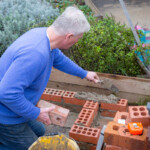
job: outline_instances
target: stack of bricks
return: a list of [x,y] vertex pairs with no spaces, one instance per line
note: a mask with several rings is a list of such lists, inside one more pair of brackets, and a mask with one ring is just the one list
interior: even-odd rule
[[127,110],[128,104],[128,100],[126,99],[120,99],[116,104],[106,103],[101,103],[101,108],[100,106],[101,110],[101,114],[102,116],[111,117],[115,117],[115,116],[117,112],[118,111],[122,112],[126,112]]
[[[126,99],[121,99],[116,103],[118,104],[101,103],[100,105],[101,111],[102,109],[101,115],[103,116],[114,117],[114,118],[113,122],[109,122],[105,131],[104,136],[104,141],[106,144],[105,150],[129,150],[133,149],[140,150],[146,150],[150,149],[150,127],[147,127],[150,125],[150,117],[148,113],[149,113],[146,107],[144,106],[129,106],[128,108],[128,100]],[[101,130],[98,128],[92,128],[91,125],[93,121],[96,116],[99,109],[99,103],[97,102],[89,101],[75,98],[75,96],[76,92],[71,91],[67,91],[54,89],[46,88],[41,98],[42,99],[51,101],[56,102],[63,102],[66,104],[77,105],[81,107],[80,112],[69,133],[69,136],[73,138],[75,140],[80,143],[85,143],[92,144],[91,149],[89,150],[95,150],[100,134]],[[148,130],[144,127],[143,134],[141,135],[134,135],[134,136],[130,134],[128,129],[127,126],[129,122],[141,122],[143,126],[148,128]],[[67,120],[64,119],[60,124],[60,118],[62,117],[58,117],[54,118],[54,122],[59,125],[63,126],[65,121]],[[124,120],[124,124],[121,124],[117,123],[121,120]],[[56,117],[58,114],[58,112],[55,112]],[[67,116],[63,116],[64,118],[67,118]],[[62,115],[61,113],[58,115]]]
[[[41,98],[41,99],[50,101],[55,102],[64,102],[62,103],[67,104],[78,105],[82,107],[82,108],[76,120],[69,133],[69,136],[78,142],[85,142],[87,145],[87,142],[90,146],[90,150],[94,150],[96,149],[96,145],[98,141],[100,135],[100,131],[102,131],[98,128],[92,128],[91,125],[98,112],[99,108],[99,103],[97,102],[89,101],[75,98],[75,96],[76,92],[70,91],[57,90],[55,89],[46,88]],[[39,107],[47,107],[51,105],[52,107],[52,104],[51,103],[47,104],[45,103],[41,100],[38,104]],[[59,119],[58,119],[59,121],[61,120]],[[54,120],[56,121],[56,119]],[[56,122],[54,123],[56,124]],[[64,126],[64,123],[63,124]]]
[[97,114],[99,107],[99,103],[97,102],[90,101],[86,101],[86,103],[85,103],[74,124],[69,132],[69,136],[75,140],[77,141],[89,143],[94,144],[96,144],[92,146],[92,149],[96,149],[96,145],[98,141],[100,135],[100,131],[102,131],[98,128],[92,128],[91,125],[93,121]]
[[142,135],[131,135],[128,129],[127,125],[117,124],[119,123],[113,122],[109,122],[107,125],[107,127],[104,134],[104,141],[106,144],[106,148],[111,147],[111,149],[122,150],[148,150],[147,147],[148,147],[147,142],[147,129],[144,128],[143,133]]

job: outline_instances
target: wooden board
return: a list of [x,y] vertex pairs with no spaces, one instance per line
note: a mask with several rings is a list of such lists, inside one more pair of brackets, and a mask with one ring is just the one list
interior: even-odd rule
[[[118,96],[122,98],[127,98],[131,101],[129,102],[136,102],[142,99],[149,98],[150,100],[150,79],[146,79],[133,77],[129,77],[117,75],[100,73],[97,73],[100,79],[107,79],[119,89],[119,93],[115,94]],[[67,74],[62,72],[55,69],[52,69],[51,77],[47,86],[51,88],[53,84],[53,87],[67,90],[82,91],[96,92],[100,94],[107,94],[105,95],[111,94],[111,91],[108,90],[104,88],[98,84],[95,84],[90,82],[85,79],[83,79],[83,80],[77,77],[73,76]]]

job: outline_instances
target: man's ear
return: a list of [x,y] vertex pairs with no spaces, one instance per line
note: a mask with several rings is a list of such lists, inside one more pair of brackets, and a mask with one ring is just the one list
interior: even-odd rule
[[74,36],[72,33],[68,33],[66,36],[67,41],[68,40]]

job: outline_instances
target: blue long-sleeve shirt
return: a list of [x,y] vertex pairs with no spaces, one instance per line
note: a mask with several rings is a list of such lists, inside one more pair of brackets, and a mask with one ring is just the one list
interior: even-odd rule
[[87,75],[87,72],[77,65],[67,57],[58,49],[50,50],[50,43],[46,33],[47,28],[36,28],[27,32],[17,39],[4,53],[0,59],[0,123],[5,124],[16,124],[25,122],[29,120],[33,120],[37,118],[40,112],[39,108],[35,106],[40,98],[46,86],[50,76],[51,72],[52,66],[66,73],[77,76],[83,78]]

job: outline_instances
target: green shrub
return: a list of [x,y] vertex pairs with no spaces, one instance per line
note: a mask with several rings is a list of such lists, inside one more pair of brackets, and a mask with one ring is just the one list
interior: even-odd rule
[[52,3],[51,4],[56,8],[59,8],[60,12],[63,12],[64,10],[67,6],[71,6],[76,5],[79,9],[83,11],[85,15],[89,15],[88,16],[93,14],[90,8],[85,4],[84,0],[46,0]]
[[51,5],[50,7],[50,3],[43,1],[42,3],[41,0],[1,0],[0,3],[0,56],[1,56],[8,46],[22,34],[31,28],[35,26],[43,26],[47,24],[49,20],[50,20],[57,16],[59,13],[58,9],[54,9]]
[[130,50],[131,44],[132,46],[134,42],[134,38],[132,33],[130,29],[125,26],[115,22],[114,18],[110,17],[105,17],[104,19],[98,20],[92,16],[88,18],[91,25],[91,29],[88,33],[84,34],[83,38],[69,50],[69,54],[68,55],[78,64],[85,69],[100,72],[107,73],[124,75],[133,76],[138,75],[143,73],[143,72],[137,62],[134,50]]

